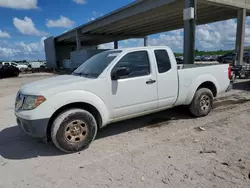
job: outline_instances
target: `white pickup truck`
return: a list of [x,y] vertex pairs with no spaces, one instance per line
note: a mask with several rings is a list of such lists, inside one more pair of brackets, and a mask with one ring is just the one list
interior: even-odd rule
[[111,123],[148,114],[181,105],[185,105],[189,106],[190,112],[196,117],[201,117],[209,114],[213,106],[213,100],[219,93],[230,90],[230,69],[228,65],[214,65],[200,66],[192,65],[185,67],[184,65],[178,66],[176,62],[175,57],[171,49],[167,47],[141,47],[127,49],[111,50],[99,53],[88,60],[77,69],[70,75],[59,76],[39,81],[26,85],[20,89],[17,95],[15,106],[15,113],[17,117],[17,122],[23,131],[29,135],[46,141],[52,139],[53,143],[61,150],[68,153],[78,151],[87,148],[95,138],[98,129],[102,128]]

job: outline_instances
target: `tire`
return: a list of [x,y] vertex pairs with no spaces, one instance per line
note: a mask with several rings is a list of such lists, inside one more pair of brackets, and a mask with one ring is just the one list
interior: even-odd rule
[[245,76],[248,80],[250,77],[250,71],[248,71],[245,73]]
[[213,103],[214,99],[213,94],[211,90],[206,88],[202,88],[197,90],[191,103],[189,107],[189,109],[192,115],[193,115],[196,117],[203,117],[208,115],[211,111],[213,107]]
[[89,147],[89,146],[95,138],[97,133],[97,124],[95,119],[92,114],[89,113],[89,112],[82,109],[70,109],[63,112],[57,116],[52,125],[51,130],[51,137],[54,144],[57,148],[66,153],[72,153],[80,151],[85,149]]
[[19,71],[16,71],[14,74],[15,77],[18,77],[19,75]]
[[20,72],[24,72],[25,70],[25,68],[20,68]]

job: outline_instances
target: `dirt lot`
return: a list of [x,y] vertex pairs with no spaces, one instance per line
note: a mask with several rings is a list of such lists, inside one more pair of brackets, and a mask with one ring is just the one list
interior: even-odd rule
[[[250,188],[250,106],[249,81],[236,84],[234,90],[217,99],[213,112],[207,117],[193,120],[183,108],[177,108],[152,115],[111,125],[101,131],[98,135],[96,140],[86,151],[69,155],[65,155],[54,148],[52,144],[45,144],[25,136],[16,125],[13,106],[16,93],[21,85],[37,80],[52,76],[48,75],[36,74],[1,80],[0,81],[0,188],[27,188],[38,188],[51,187],[55,188],[98,187],[122,187],[126,188],[133,187],[147,187],[152,188],[171,187],[175,188],[188,187],[192,188],[229,187]],[[197,128],[202,126],[202,130]]]

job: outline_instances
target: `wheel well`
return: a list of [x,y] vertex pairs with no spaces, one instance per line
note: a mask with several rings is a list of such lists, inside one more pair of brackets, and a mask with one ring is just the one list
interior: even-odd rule
[[94,117],[97,123],[99,129],[102,124],[102,118],[100,112],[92,105],[87,103],[81,102],[76,102],[78,103],[74,103],[68,104],[58,109],[52,116],[49,121],[47,131],[47,140],[51,140],[51,134],[50,136],[51,128],[52,124],[56,117],[62,112],[68,109],[74,108],[78,108],[83,109],[91,113]]
[[213,94],[214,97],[218,96],[217,95],[217,89],[215,85],[214,84],[214,83],[207,81],[209,82],[205,82],[200,85],[197,90],[201,88],[206,88],[211,90]]

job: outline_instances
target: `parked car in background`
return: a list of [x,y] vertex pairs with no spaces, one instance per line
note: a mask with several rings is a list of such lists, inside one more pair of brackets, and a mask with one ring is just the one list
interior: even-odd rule
[[201,61],[217,61],[217,57],[212,55],[206,55],[208,56],[203,56],[201,57]]
[[0,65],[11,65],[11,62],[1,62]]
[[20,71],[17,67],[10,65],[0,65],[0,78],[15,77],[19,75]]
[[211,55],[209,58],[209,61],[217,61],[218,59],[219,58],[215,55]]
[[11,62],[11,65],[16,67],[22,72],[28,69],[28,66],[24,64],[20,64]]
[[34,62],[30,62],[31,68],[34,69],[39,69],[41,67],[41,63],[38,61]]
[[[220,63],[227,64],[234,64],[234,62],[236,58],[236,54],[235,52],[231,52],[229,53],[228,53],[218,58],[218,60]],[[243,61],[249,64],[250,62],[250,52],[244,52]]]
[[171,49],[167,47],[140,47],[127,49],[111,50],[99,53],[88,60],[74,71],[72,75],[65,75],[42,80],[23,86],[18,92],[15,105],[15,112],[17,119],[17,123],[24,132],[29,135],[46,141],[51,138],[56,147],[65,152],[69,153],[78,151],[87,148],[95,138],[98,130],[112,123],[148,114],[182,105],[188,106],[191,113],[194,117],[202,117],[208,115],[213,107],[214,98],[220,93],[231,90],[230,80],[231,74],[231,70],[228,65],[212,65],[199,67],[199,65],[177,65],[176,59]]
[[235,52],[232,52],[228,53],[218,58],[218,62],[220,63],[227,64],[233,64],[235,60],[236,53]]
[[177,64],[183,64],[184,60],[185,59],[181,56],[177,57],[176,56],[176,60]]
[[2,62],[1,65],[4,65],[9,66],[10,65],[15,67],[19,69],[21,72],[29,68],[28,67],[27,65],[20,64],[13,62]]
[[202,57],[200,56],[196,56],[195,59],[195,61],[202,61]]
[[210,56],[203,56],[202,59],[202,61],[210,61]]
[[42,61],[40,63],[40,68],[46,68],[47,64],[46,66],[46,62]]
[[248,64],[250,64],[250,52],[245,52],[244,54],[243,61]]
[[31,66],[30,63],[26,62],[18,62],[19,65],[24,65],[28,66],[28,69],[32,67]]

